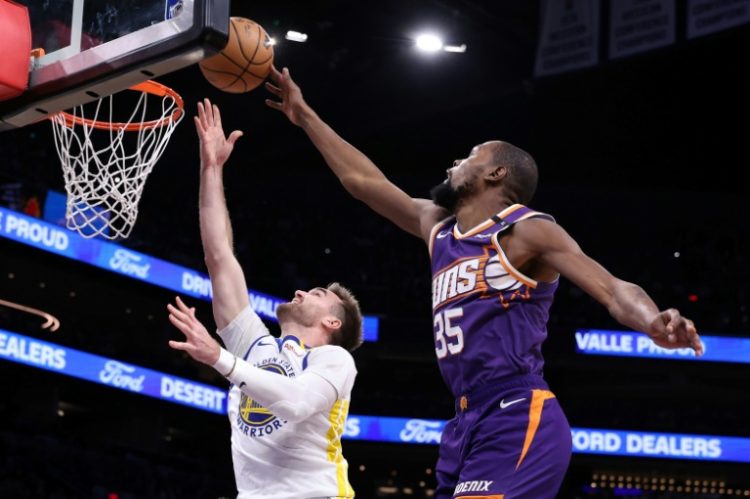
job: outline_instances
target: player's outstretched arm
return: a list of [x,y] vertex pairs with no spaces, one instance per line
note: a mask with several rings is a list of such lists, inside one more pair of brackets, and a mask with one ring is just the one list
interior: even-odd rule
[[612,317],[622,324],[635,330],[648,334],[657,345],[666,348],[693,348],[698,355],[702,354],[703,349],[693,321],[681,316],[678,310],[672,308],[660,311],[654,302],[642,288],[635,284],[618,279],[597,262],[585,254],[571,236],[561,226],[546,220],[529,220],[514,227],[514,237],[529,253],[570,280],[607,308]]
[[187,307],[178,297],[175,305],[168,304],[169,321],[186,336],[184,341],[168,341],[171,348],[185,352],[197,361],[211,366],[237,386],[246,394],[281,418],[295,422],[304,420],[316,413],[330,410],[345,382],[345,374],[356,372],[350,355],[340,348],[328,352],[328,361],[335,364],[329,367],[330,374],[320,372],[319,362],[311,361],[309,368],[299,376],[291,378],[260,369],[222,348],[210,335],[203,324],[196,318],[195,309]]
[[199,214],[201,237],[206,264],[211,278],[213,291],[213,311],[216,324],[219,329],[225,328],[249,303],[244,275],[233,251],[232,230],[224,195],[223,168],[231,153],[237,139],[243,135],[241,131],[233,131],[228,138],[224,135],[219,108],[206,98],[203,103],[198,103],[198,114],[194,119],[200,142],[200,155],[201,159],[200,176]]
[[286,67],[280,72],[272,67],[271,76],[275,84],[266,83],[266,89],[281,100],[266,99],[266,103],[269,107],[283,112],[292,123],[302,128],[322,155],[330,168],[350,194],[409,233],[427,240],[430,231],[436,222],[448,215],[443,210],[437,207],[429,200],[412,198],[389,180],[367,156],[346,141],[324,122],[304,100],[299,86],[293,81]]

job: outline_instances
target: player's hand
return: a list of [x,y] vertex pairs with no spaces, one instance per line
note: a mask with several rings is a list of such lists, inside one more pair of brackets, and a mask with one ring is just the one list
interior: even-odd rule
[[302,93],[299,87],[291,78],[288,68],[283,68],[281,73],[272,65],[270,75],[275,85],[269,82],[265,82],[265,88],[272,94],[280,99],[280,101],[270,99],[266,99],[266,105],[271,108],[283,112],[292,123],[298,126],[302,126],[302,118],[305,111],[309,109],[303,98]]
[[656,345],[661,347],[671,349],[692,347],[698,357],[703,354],[703,347],[699,336],[692,320],[685,318],[675,309],[668,309],[659,313],[650,325],[648,333]]
[[198,116],[194,117],[196,128],[200,141],[201,164],[205,167],[213,167],[222,166],[229,157],[234,147],[235,142],[243,135],[242,131],[234,130],[227,139],[225,136],[222,125],[220,112],[218,106],[214,105],[206,98],[203,103],[198,102]]
[[186,342],[169,341],[169,346],[174,349],[184,351],[190,355],[194,360],[211,365],[217,362],[220,354],[220,345],[210,335],[204,326],[195,316],[195,309],[187,307],[178,296],[176,299],[176,308],[173,304],[168,304],[169,318],[170,322],[184,334],[186,338]]

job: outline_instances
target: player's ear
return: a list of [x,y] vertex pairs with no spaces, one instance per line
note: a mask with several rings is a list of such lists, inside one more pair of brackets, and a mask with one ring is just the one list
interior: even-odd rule
[[341,328],[342,322],[339,318],[332,314],[328,314],[322,318],[323,326],[330,332],[335,332]]
[[499,182],[507,178],[509,172],[507,167],[503,165],[494,165],[487,173],[484,178],[489,182],[494,184]]

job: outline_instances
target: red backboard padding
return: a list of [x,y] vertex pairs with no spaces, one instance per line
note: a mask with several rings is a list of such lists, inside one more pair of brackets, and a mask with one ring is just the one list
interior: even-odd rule
[[0,0],[0,50],[2,50],[2,57],[0,57],[0,100],[4,100],[21,95],[28,85],[31,44],[31,26],[28,11],[26,7],[9,0]]

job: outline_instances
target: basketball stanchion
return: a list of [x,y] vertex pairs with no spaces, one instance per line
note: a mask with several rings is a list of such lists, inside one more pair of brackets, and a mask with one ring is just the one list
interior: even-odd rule
[[[67,196],[66,213],[66,226],[87,238],[99,236],[114,240],[128,237],[137,219],[139,202],[147,179],[155,164],[161,156],[174,130],[184,116],[184,104],[182,98],[172,89],[153,81],[145,81],[128,90],[141,93],[127,121],[115,121],[114,95],[104,97],[89,105],[95,108],[91,117],[87,119],[83,104],[68,112],[61,112],[50,116],[54,133],[56,148],[62,165]],[[160,99],[160,117],[149,120],[149,96]],[[150,113],[157,114],[154,108]]]

